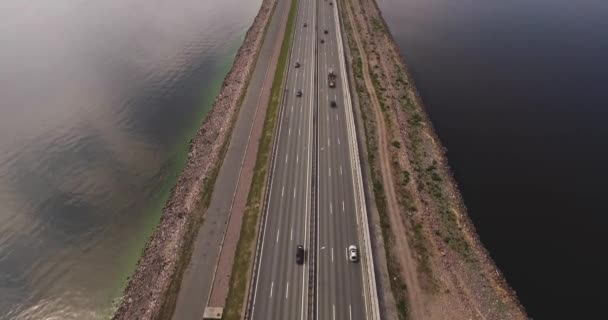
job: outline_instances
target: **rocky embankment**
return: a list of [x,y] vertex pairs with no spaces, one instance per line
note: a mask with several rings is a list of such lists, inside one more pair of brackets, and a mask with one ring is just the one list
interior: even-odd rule
[[277,0],[263,0],[261,7],[237,54],[232,68],[224,79],[221,89],[201,127],[191,142],[186,164],[164,207],[159,224],[148,242],[133,274],[129,281],[113,319],[151,319],[170,318],[184,267],[189,259],[191,242],[203,218],[210,196],[216,176],[230,138],[231,130],[253,69],[264,37],[264,33],[275,4]]
[[528,319],[524,309],[483,246],[468,215],[456,183],[451,174],[445,152],[435,132],[404,61],[374,0],[347,0],[340,2],[349,48],[349,60],[363,120],[371,178],[385,246],[386,260],[386,271],[378,269],[381,287],[389,289],[391,297],[381,301],[385,319]]

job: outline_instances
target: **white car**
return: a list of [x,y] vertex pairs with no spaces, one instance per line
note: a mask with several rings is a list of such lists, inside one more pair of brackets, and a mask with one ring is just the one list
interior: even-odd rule
[[358,250],[356,246],[354,245],[350,245],[348,248],[348,258],[350,262],[357,262],[359,259]]

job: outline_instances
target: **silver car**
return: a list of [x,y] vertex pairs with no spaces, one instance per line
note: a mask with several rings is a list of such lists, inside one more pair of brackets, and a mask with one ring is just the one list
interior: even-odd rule
[[359,259],[358,250],[356,246],[354,245],[350,245],[348,248],[348,257],[350,262],[357,262]]

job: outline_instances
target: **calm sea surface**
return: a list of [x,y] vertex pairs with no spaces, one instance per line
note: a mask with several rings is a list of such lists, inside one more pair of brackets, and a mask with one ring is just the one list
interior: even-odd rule
[[409,65],[436,129],[448,151],[448,158],[482,240],[533,319],[606,319],[607,258],[608,203],[607,199],[608,163],[608,1],[598,0],[379,0],[379,6]]
[[262,0],[206,0],[202,1],[118,0],[92,1],[70,0],[42,1],[5,0],[0,2],[0,319],[99,319],[110,315],[113,300],[119,295],[160,215],[160,210],[184,162],[188,144],[210,106],[242,40],[260,5]]

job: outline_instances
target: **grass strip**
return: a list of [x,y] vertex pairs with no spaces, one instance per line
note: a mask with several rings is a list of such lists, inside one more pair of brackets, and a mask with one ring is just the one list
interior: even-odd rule
[[282,99],[282,92],[283,80],[286,75],[286,70],[297,8],[298,0],[292,0],[286,28],[272,86],[270,99],[264,122],[263,131],[257,156],[250,191],[248,197],[246,210],[244,214],[240,235],[236,250],[229,287],[229,292],[222,319],[238,320],[242,318],[243,305],[245,298],[248,280],[248,275],[253,255],[258,218],[263,207],[264,188],[268,175],[272,145]]

